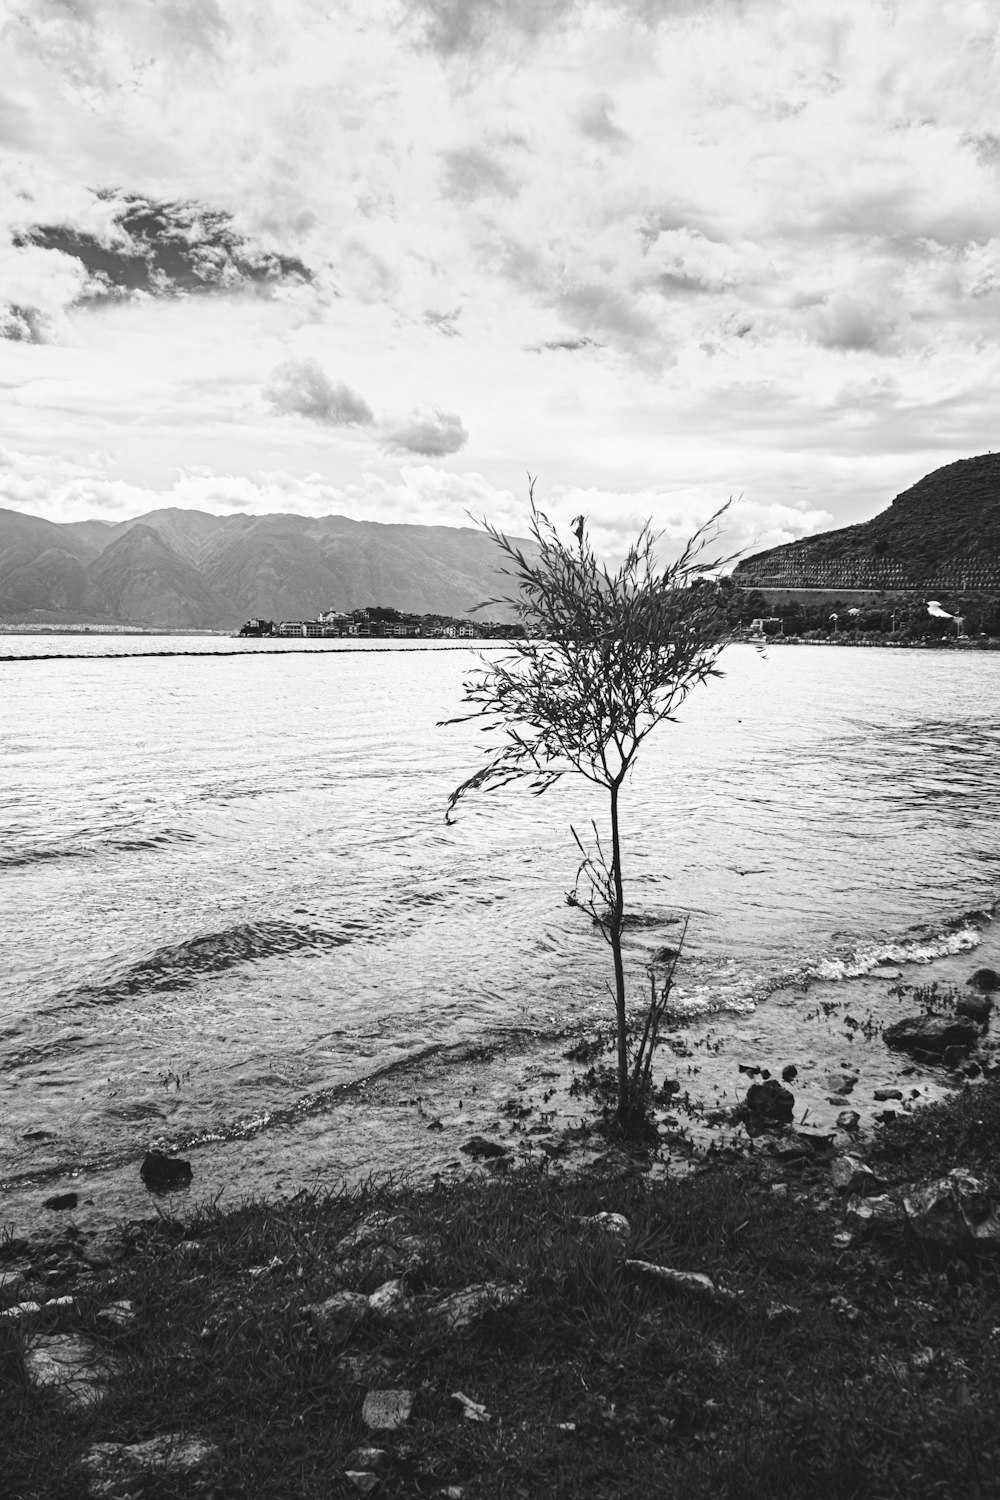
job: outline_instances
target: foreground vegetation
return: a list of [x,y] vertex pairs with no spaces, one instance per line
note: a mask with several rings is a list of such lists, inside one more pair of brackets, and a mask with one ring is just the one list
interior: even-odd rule
[[[742,1162],[712,1163],[684,1180],[650,1183],[636,1167],[574,1178],[521,1172],[418,1191],[381,1185],[220,1212],[206,1207],[186,1222],[163,1216],[127,1226],[113,1256],[96,1253],[71,1231],[34,1256],[35,1297],[73,1295],[73,1305],[43,1307],[29,1328],[82,1328],[119,1357],[121,1372],[101,1405],[68,1414],[55,1396],[28,1388],[22,1357],[30,1320],[0,1320],[3,1493],[15,1500],[68,1500],[88,1493],[79,1458],[96,1441],[137,1442],[164,1432],[197,1432],[220,1450],[204,1472],[145,1480],[133,1494],[311,1500],[359,1493],[345,1472],[350,1451],[371,1442],[386,1450],[376,1494],[482,1497],[798,1497],[987,1496],[1000,1492],[1000,1273],[994,1259],[930,1253],[905,1236],[844,1244],[841,1204],[821,1159],[781,1165],[760,1149]],[[341,1236],[377,1208],[389,1208],[416,1232],[440,1237],[424,1268],[403,1280],[414,1301],[410,1313],[364,1323],[344,1342],[320,1337],[306,1309],[338,1289],[331,1273]],[[889,1182],[921,1180],[962,1164],[991,1180],[1000,1128],[1000,1085],[968,1085],[951,1100],[887,1123],[865,1154]],[[613,1237],[588,1231],[580,1219],[606,1209],[629,1218],[628,1256],[709,1274],[718,1285],[743,1292],[739,1301],[697,1298],[633,1278]],[[433,1296],[491,1279],[523,1286],[524,1299],[451,1333],[422,1312]],[[361,1420],[364,1394],[372,1384],[413,1390],[413,1415],[398,1431],[372,1435]],[[111,1298],[134,1303],[135,1323],[111,1332],[97,1313]],[[24,1260],[30,1248],[9,1241],[0,1248],[0,1267]],[[375,1268],[353,1284],[369,1294],[385,1277]],[[456,1392],[482,1410],[471,1420]],[[363,1355],[387,1361],[365,1372]]]

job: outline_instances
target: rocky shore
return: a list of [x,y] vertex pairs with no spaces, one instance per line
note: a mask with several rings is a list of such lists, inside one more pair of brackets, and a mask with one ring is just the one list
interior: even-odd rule
[[[885,972],[863,978],[872,1011],[857,1016],[858,983],[818,1006],[846,1057],[838,1073],[766,1056],[736,1065],[740,1097],[694,1103],[695,1058],[722,1059],[711,1032],[671,1034],[674,1065],[656,1100],[657,1137],[640,1147],[619,1138],[601,1110],[604,1062],[600,1038],[576,1047],[575,1076],[564,1087],[578,1114],[566,1124],[529,1082],[490,1133],[470,1133],[462,1143],[463,1175],[429,1185],[384,1183],[222,1209],[206,1204],[182,1217],[177,1195],[154,1198],[157,1212],[100,1232],[80,1226],[75,1204],[50,1202],[47,1229],[0,1242],[0,1391],[11,1414],[13,1496],[76,1496],[434,1494],[461,1497],[542,1494],[633,1496],[680,1484],[693,1496],[739,1495],[750,1459],[766,1494],[994,1494],[1000,1463],[992,1416],[1000,1390],[1000,1199],[994,1168],[1000,1085],[990,1024],[1000,982],[985,941],[973,960],[958,954],[931,984],[915,986]],[[165,1190],[188,1172],[172,1158],[145,1161],[146,1182]]]

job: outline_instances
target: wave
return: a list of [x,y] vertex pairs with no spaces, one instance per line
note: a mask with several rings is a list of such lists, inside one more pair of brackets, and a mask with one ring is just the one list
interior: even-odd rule
[[142,835],[126,834],[121,836],[111,835],[102,838],[31,847],[0,854],[0,869],[17,869],[52,861],[99,858],[108,854],[135,853],[157,850],[175,845],[198,842],[198,835],[186,829],[168,828]]
[[982,941],[982,929],[995,918],[997,907],[968,911],[935,927],[929,924],[916,924],[898,938],[868,941],[840,951],[826,953],[770,975],[734,975],[710,980],[690,987],[676,986],[671,999],[671,1009],[686,1019],[723,1012],[750,1014],[775,991],[794,986],[805,988],[816,982],[839,982],[863,977],[886,965],[929,964],[938,959],[973,951]]
[[105,984],[83,986],[62,997],[71,1009],[79,1005],[112,1004],[149,993],[189,988],[207,976],[220,973],[245,963],[305,951],[324,951],[341,947],[351,941],[349,936],[306,925],[274,920],[242,924],[159,948],[148,957],[130,965],[120,976]]

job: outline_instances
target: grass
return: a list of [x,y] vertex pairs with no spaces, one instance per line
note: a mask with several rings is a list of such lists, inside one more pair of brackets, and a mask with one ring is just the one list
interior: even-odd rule
[[[346,1455],[359,1444],[374,1443],[390,1453],[380,1495],[435,1495],[457,1486],[466,1497],[733,1497],[985,1496],[1000,1493],[1000,1275],[995,1265],[937,1262],[903,1239],[844,1250],[833,1243],[841,1220],[821,1167],[807,1165],[781,1197],[753,1157],[743,1164],[710,1166],[686,1180],[651,1183],[638,1174],[570,1179],[526,1171],[417,1191],[386,1184],[221,1212],[207,1207],[185,1223],[165,1218],[126,1227],[121,1258],[105,1270],[86,1271],[69,1241],[50,1251],[48,1291],[75,1294],[75,1308],[44,1311],[32,1328],[79,1328],[119,1354],[125,1371],[101,1407],[68,1416],[52,1396],[28,1390],[21,1363],[23,1325],[7,1323],[0,1335],[0,1408],[4,1449],[3,1493],[15,1500],[67,1500],[87,1494],[78,1459],[94,1441],[133,1442],[173,1430],[196,1431],[219,1445],[222,1461],[204,1477],[147,1482],[143,1497],[214,1495],[217,1500],[321,1500],[358,1493],[344,1477]],[[373,1208],[388,1206],[442,1241],[440,1252],[410,1287],[419,1311],[402,1327],[364,1326],[343,1349],[318,1342],[304,1308],[338,1289],[330,1271],[340,1237]],[[867,1155],[882,1174],[910,1179],[961,1165],[989,1171],[1000,1129],[1000,1088],[988,1082],[882,1128]],[[697,1301],[631,1279],[611,1243],[581,1233],[578,1218],[605,1209],[626,1214],[632,1226],[629,1255],[702,1272],[745,1294],[739,1308]],[[420,1313],[420,1297],[493,1278],[524,1283],[525,1301],[449,1336]],[[343,1354],[381,1354],[393,1363],[382,1384],[416,1390],[413,1416],[400,1432],[372,1438],[360,1418],[364,1392],[339,1362]],[[119,1297],[132,1299],[139,1314],[133,1327],[111,1336],[96,1321],[99,1307]],[[464,1420],[455,1391],[486,1407],[489,1423]],[[355,1285],[367,1293],[383,1278],[377,1273]]]

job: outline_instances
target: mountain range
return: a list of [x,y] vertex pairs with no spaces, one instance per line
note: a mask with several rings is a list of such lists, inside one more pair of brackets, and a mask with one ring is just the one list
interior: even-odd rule
[[[389,605],[409,613],[460,616],[504,590],[496,543],[477,529],[357,521],[335,515],[313,518],[292,514],[219,516],[195,510],[164,508],[118,524],[95,520],[55,523],[22,512],[0,509],[0,623],[125,625],[167,628],[237,629],[249,617],[288,620],[313,618],[323,609]],[[496,605],[483,613],[496,620],[510,615]]]
[[982,590],[1000,592],[1000,454],[990,453],[960,460],[933,471],[894,499],[888,508],[869,521],[825,533],[764,551],[741,561],[733,571],[733,580],[751,588],[820,587],[824,588]]

